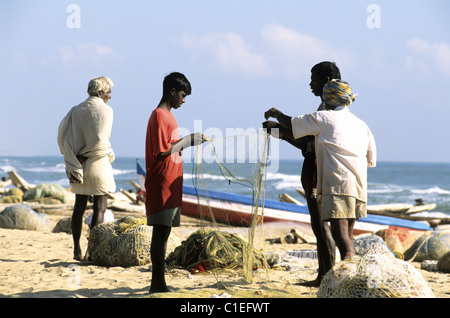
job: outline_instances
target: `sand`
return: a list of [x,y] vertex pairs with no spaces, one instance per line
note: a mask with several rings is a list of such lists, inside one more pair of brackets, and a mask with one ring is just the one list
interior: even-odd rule
[[[50,222],[49,231],[43,232],[20,230],[0,229],[0,297],[5,298],[154,298],[210,298],[215,295],[227,295],[232,298],[316,298],[317,288],[300,286],[295,283],[305,280],[313,280],[316,276],[316,264],[309,260],[303,267],[289,270],[259,270],[253,273],[252,282],[247,282],[238,270],[222,272],[218,274],[204,273],[191,274],[185,271],[174,271],[166,275],[167,283],[173,292],[149,295],[148,291],[151,277],[151,264],[126,268],[118,267],[105,268],[88,262],[73,261],[73,250],[72,235],[64,233],[52,233],[51,230],[59,219],[68,217],[68,210],[47,216]],[[437,298],[450,298],[450,274],[420,270],[420,263],[413,263],[423,276],[435,294]],[[265,252],[285,253],[289,250],[316,249],[314,243],[283,244],[279,243],[270,244],[261,237],[256,244],[261,244]],[[259,234],[264,233],[264,238],[276,238],[286,235],[293,228],[293,224],[278,224],[256,229]],[[195,220],[183,217],[181,227],[172,230],[180,239],[184,239],[199,228],[199,223]],[[86,232],[83,232],[81,243],[84,250],[87,246]],[[246,229],[238,229],[242,234],[246,235]]]

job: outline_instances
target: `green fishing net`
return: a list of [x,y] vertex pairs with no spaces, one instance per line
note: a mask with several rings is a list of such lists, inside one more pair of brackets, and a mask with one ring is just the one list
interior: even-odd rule
[[169,268],[173,267],[202,272],[223,269],[238,269],[244,267],[244,259],[249,248],[252,255],[252,268],[255,269],[268,267],[262,253],[256,249],[252,249],[244,239],[238,235],[218,230],[202,228],[191,235],[167,257],[166,262]]
[[[211,259],[203,258],[199,260],[202,264],[213,264],[216,268],[221,266],[230,267],[238,267],[242,269],[242,273],[248,283],[252,281],[252,271],[256,268],[262,268],[264,261],[261,254],[255,253],[254,244],[256,226],[262,224],[263,219],[265,188],[265,178],[269,164],[270,151],[269,146],[270,136],[263,131],[249,130],[227,136],[211,136],[208,143],[196,148],[194,159],[192,184],[197,191],[198,215],[200,219],[214,222],[211,229],[216,229],[216,222],[236,226],[245,226],[248,230],[248,237],[240,239],[238,236],[221,232],[204,230],[198,233],[203,241],[214,244],[202,252]],[[227,217],[226,212],[219,212],[215,209],[209,195],[214,189],[214,183],[207,183],[205,176],[212,168],[221,173],[215,180],[220,183],[221,189],[226,185],[226,192],[232,194],[240,194],[250,198],[248,214],[246,218],[237,221]],[[224,263],[220,264],[221,260],[215,255],[226,255]],[[186,250],[179,254],[189,254]]]
[[26,191],[23,195],[23,201],[36,201],[42,203],[51,202],[50,198],[58,201],[56,202],[62,203],[66,203],[66,191],[61,185],[55,184],[44,183]]
[[[150,263],[151,259],[150,254],[152,235],[152,227],[146,225],[147,221],[145,217],[124,216],[113,222],[100,224],[91,229],[89,236],[88,249],[88,253],[90,258],[95,264],[108,267],[117,266],[126,267],[144,265]],[[171,252],[181,243],[176,235],[172,233],[169,238],[167,249],[167,253]]]
[[45,216],[36,212],[29,207],[25,204],[15,204],[5,208],[0,214],[0,228],[13,229],[27,230],[40,231],[47,231],[48,221]]

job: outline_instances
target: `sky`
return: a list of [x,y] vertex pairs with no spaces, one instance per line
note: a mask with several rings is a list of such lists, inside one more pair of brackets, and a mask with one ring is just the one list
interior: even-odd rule
[[[450,162],[450,104],[448,96],[450,77],[450,2],[442,0],[379,1],[375,0],[317,1],[289,0],[174,0],[160,1],[2,0],[0,9],[0,155],[43,156],[60,154],[56,141],[58,125],[69,110],[87,98],[87,85],[90,79],[99,76],[108,76],[114,81],[109,104],[115,112],[111,141],[116,156],[144,157],[146,127],[149,116],[161,99],[163,77],[174,71],[183,72],[192,84],[192,93],[181,108],[173,111],[179,126],[187,131],[204,133],[213,128],[226,134],[227,129],[260,129],[266,110],[274,106],[290,117],[315,111],[321,100],[312,94],[309,86],[311,67],[320,61],[334,61],[341,70],[342,79],[350,84],[357,97],[350,110],[368,124],[376,140],[379,161]],[[302,158],[299,151],[281,142],[278,157],[285,159]]]

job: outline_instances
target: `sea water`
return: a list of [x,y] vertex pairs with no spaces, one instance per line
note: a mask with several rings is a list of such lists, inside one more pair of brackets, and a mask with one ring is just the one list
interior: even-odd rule
[[[368,204],[406,203],[415,204],[415,200],[420,199],[425,203],[436,203],[437,207],[427,214],[440,212],[450,215],[450,163],[422,163],[400,162],[378,162],[377,167],[368,169]],[[7,171],[15,171],[30,184],[55,183],[68,188],[69,184],[65,171],[63,156],[40,156],[36,157],[26,156],[0,156],[0,177],[8,178]],[[296,188],[302,189],[300,178],[302,159],[297,160],[279,160],[276,170],[271,169],[262,177],[265,182],[265,191],[264,195],[266,199],[279,200],[279,195],[286,193],[301,202],[306,204],[304,198],[297,192]],[[227,179],[217,165],[202,164],[202,175],[208,189],[229,192],[240,192],[240,194],[248,194],[248,186],[245,184],[234,186],[232,181]],[[136,165],[136,158],[126,157],[119,157],[112,163],[117,189],[134,190],[129,180],[138,181]],[[184,162],[184,185],[189,186],[199,186],[198,180],[192,177],[197,174],[196,164]],[[250,172],[244,167],[241,172],[244,177]],[[144,158],[138,158],[140,163],[145,166]],[[232,172],[239,174],[239,169]]]

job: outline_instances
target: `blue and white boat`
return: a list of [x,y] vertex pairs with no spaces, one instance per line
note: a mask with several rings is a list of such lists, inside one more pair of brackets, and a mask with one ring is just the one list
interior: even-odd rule
[[[247,226],[251,224],[254,207],[253,197],[243,195],[210,190],[207,191],[191,187],[183,186],[183,201],[180,214],[190,217],[237,226]],[[310,226],[310,216],[307,206],[266,199],[259,203],[259,207],[257,213],[257,223],[283,222],[306,225]],[[420,222],[379,215],[367,214],[369,215],[356,221],[354,228],[354,234],[373,233],[377,231],[391,227],[403,228],[422,231],[433,230],[428,224]],[[145,171],[137,160],[137,170],[141,184],[142,190],[144,188]]]

